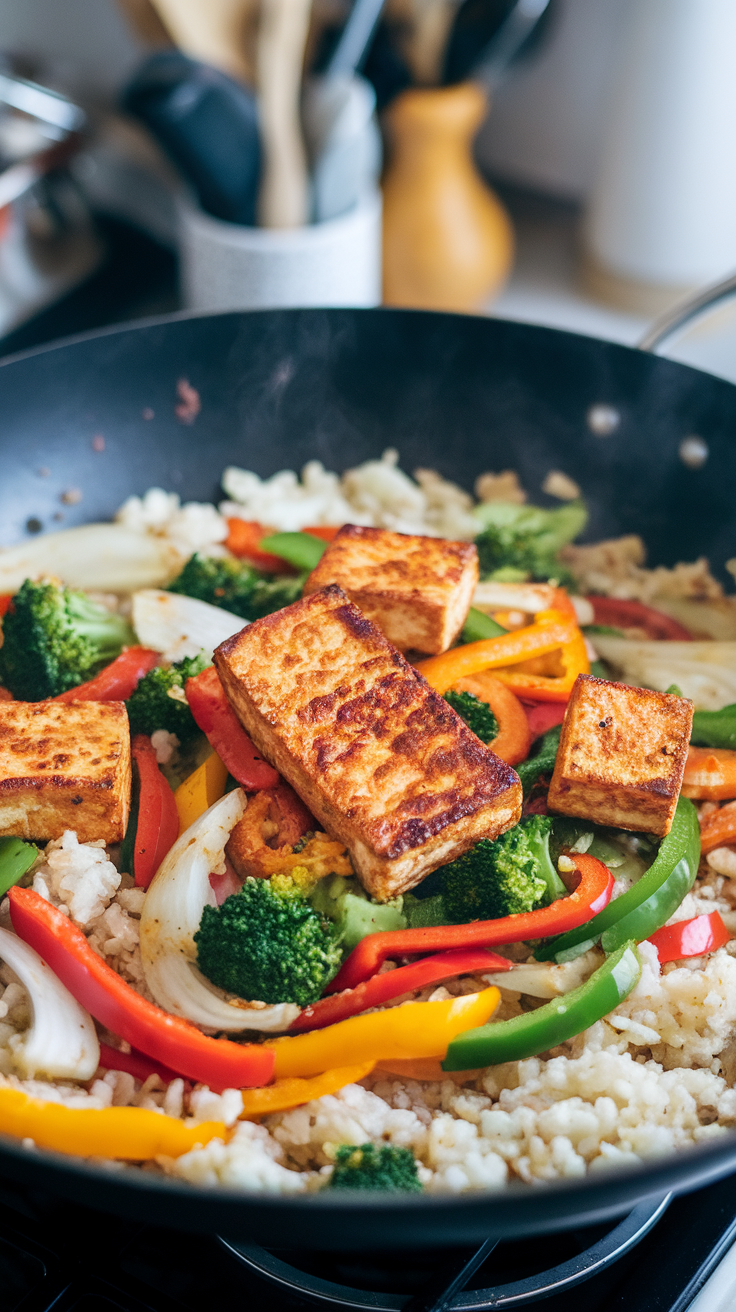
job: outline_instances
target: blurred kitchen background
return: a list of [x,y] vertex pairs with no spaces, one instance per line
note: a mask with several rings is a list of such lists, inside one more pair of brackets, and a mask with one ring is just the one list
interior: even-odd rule
[[[223,309],[284,305],[385,303],[490,314],[531,321],[635,344],[657,318],[704,287],[736,273],[736,5],[733,0],[385,0],[155,0],[0,0],[0,355],[105,324],[182,308]],[[730,301],[681,334],[668,353],[736,380],[736,318]]]

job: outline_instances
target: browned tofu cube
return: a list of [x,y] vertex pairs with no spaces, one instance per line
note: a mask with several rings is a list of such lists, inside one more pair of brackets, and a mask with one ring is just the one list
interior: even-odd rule
[[130,738],[127,711],[123,702],[44,702],[30,703],[1,701],[0,706],[0,835],[41,841],[59,838],[67,829],[75,831],[81,843],[102,839],[111,843],[123,840],[130,809],[131,773]]
[[385,901],[415,886],[432,870],[463,853],[482,837],[493,839],[519,819],[522,787],[515,772],[478,741],[458,716],[338,587],[330,587],[250,625],[216,649],[215,662],[231,704],[260,751],[288,780],[331,836],[345,843],[361,882],[374,897]]
[[438,654],[448,649],[456,639],[466,619],[478,577],[478,560],[476,547],[471,543],[395,533],[388,530],[346,525],[339,532],[306,582],[304,596],[337,584],[399,650]]
[[575,683],[566,714],[548,797],[549,809],[602,824],[663,835],[670,830],[685,768],[693,714],[693,703],[681,697],[602,680],[589,675],[580,675]]

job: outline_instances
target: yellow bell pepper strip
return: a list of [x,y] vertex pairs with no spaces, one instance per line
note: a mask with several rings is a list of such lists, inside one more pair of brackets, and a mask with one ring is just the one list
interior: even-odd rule
[[352,1066],[337,1067],[312,1078],[284,1078],[265,1088],[242,1091],[243,1111],[240,1119],[250,1119],[290,1109],[310,1102],[322,1096],[334,1094],[347,1085],[356,1083],[371,1073],[376,1063],[371,1060]]
[[211,1121],[190,1125],[176,1118],[138,1107],[72,1108],[56,1102],[33,1097],[13,1087],[2,1087],[0,1091],[0,1132],[19,1139],[31,1138],[38,1147],[78,1156],[141,1161],[161,1156],[178,1157],[217,1138],[228,1139],[228,1131],[223,1123]]
[[170,1014],[141,996],[91,947],[82,931],[64,914],[31,889],[12,887],[9,892],[12,926],[20,938],[34,948],[81,1005],[112,1032],[149,1057],[154,1058],[182,1075],[207,1084],[216,1091],[232,1087],[255,1087],[268,1083],[274,1073],[274,1054],[264,1045],[238,1043],[206,1036],[192,1023]]
[[[438,693],[444,693],[461,679],[491,668],[496,670],[559,650],[569,644],[576,643],[579,637],[584,642],[576,621],[571,615],[559,610],[540,611],[533,624],[509,633],[453,648],[446,652],[417,663],[416,668]],[[533,679],[539,676],[526,676]]]
[[402,1006],[352,1017],[327,1028],[277,1040],[265,1046],[275,1057],[275,1078],[316,1075],[342,1064],[407,1058],[444,1057],[449,1043],[463,1031],[485,1024],[498,1006],[500,995],[498,988],[490,987],[480,992],[443,1001],[408,1003]]
[[184,780],[175,793],[175,800],[179,818],[179,836],[212,805],[224,795],[227,781],[227,768],[216,753],[212,752],[210,756],[190,775]]

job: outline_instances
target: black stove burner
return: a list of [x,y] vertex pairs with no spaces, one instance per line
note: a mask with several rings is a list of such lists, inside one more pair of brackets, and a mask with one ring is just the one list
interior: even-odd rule
[[266,1251],[235,1241],[136,1224],[33,1190],[0,1183],[0,1312],[211,1312],[308,1312],[318,1306],[374,1312],[477,1312],[524,1307],[542,1312],[684,1312],[736,1237],[736,1177],[686,1197],[643,1204],[618,1223],[514,1241],[488,1242],[480,1248],[351,1254],[320,1252]]
[[[297,1253],[287,1263],[278,1253],[256,1246],[220,1241],[248,1268],[283,1291],[310,1299],[315,1303],[372,1312],[445,1312],[484,1312],[493,1309],[517,1308],[564,1292],[602,1272],[640,1242],[662,1216],[672,1200],[671,1196],[639,1205],[627,1217],[574,1256],[547,1269],[507,1282],[498,1282],[498,1259],[509,1246],[494,1240],[489,1240],[476,1251],[453,1260],[442,1254],[439,1265],[426,1277],[415,1294],[390,1292],[391,1279],[397,1277],[397,1258],[375,1263],[367,1286],[355,1287],[326,1279],[318,1271],[333,1270],[340,1260],[333,1255],[316,1266],[306,1255]],[[528,1259],[532,1247],[539,1248],[540,1240],[524,1240]],[[378,1270],[389,1289],[375,1289]],[[554,1237],[554,1245],[561,1247],[559,1235]]]

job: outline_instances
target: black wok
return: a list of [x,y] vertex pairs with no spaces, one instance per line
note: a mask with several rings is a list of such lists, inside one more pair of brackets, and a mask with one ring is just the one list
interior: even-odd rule
[[[392,311],[304,310],[173,318],[86,337],[0,363],[0,542],[13,543],[41,524],[45,531],[110,516],[124,498],[156,484],[191,499],[217,499],[218,474],[231,462],[265,475],[316,457],[339,471],[395,445],[407,470],[427,465],[470,488],[481,471],[515,468],[535,501],[549,469],[562,469],[581,485],[591,510],[588,539],[640,532],[648,543],[651,563],[669,564],[707,554],[724,581],[723,562],[736,553],[733,499],[736,482],[736,386],[697,371],[641,352],[557,331],[477,318]],[[736,1169],[736,1136],[641,1167],[596,1175],[586,1181],[451,1198],[365,1200],[322,1196],[293,1200],[195,1189],[131,1170],[112,1174],[54,1154],[23,1150],[10,1140],[0,1141],[0,1173],[110,1211],[164,1224],[280,1245],[349,1248],[469,1242],[489,1236],[556,1229],[615,1215],[642,1198],[696,1187]],[[190,426],[175,416],[177,382],[184,378],[200,393],[202,410]],[[681,442],[697,434],[710,452],[704,464],[694,469],[680,458]],[[598,435],[589,411],[605,404],[621,418],[608,435]],[[71,487],[83,493],[78,505],[61,500]],[[104,452],[91,444],[101,434]]]

